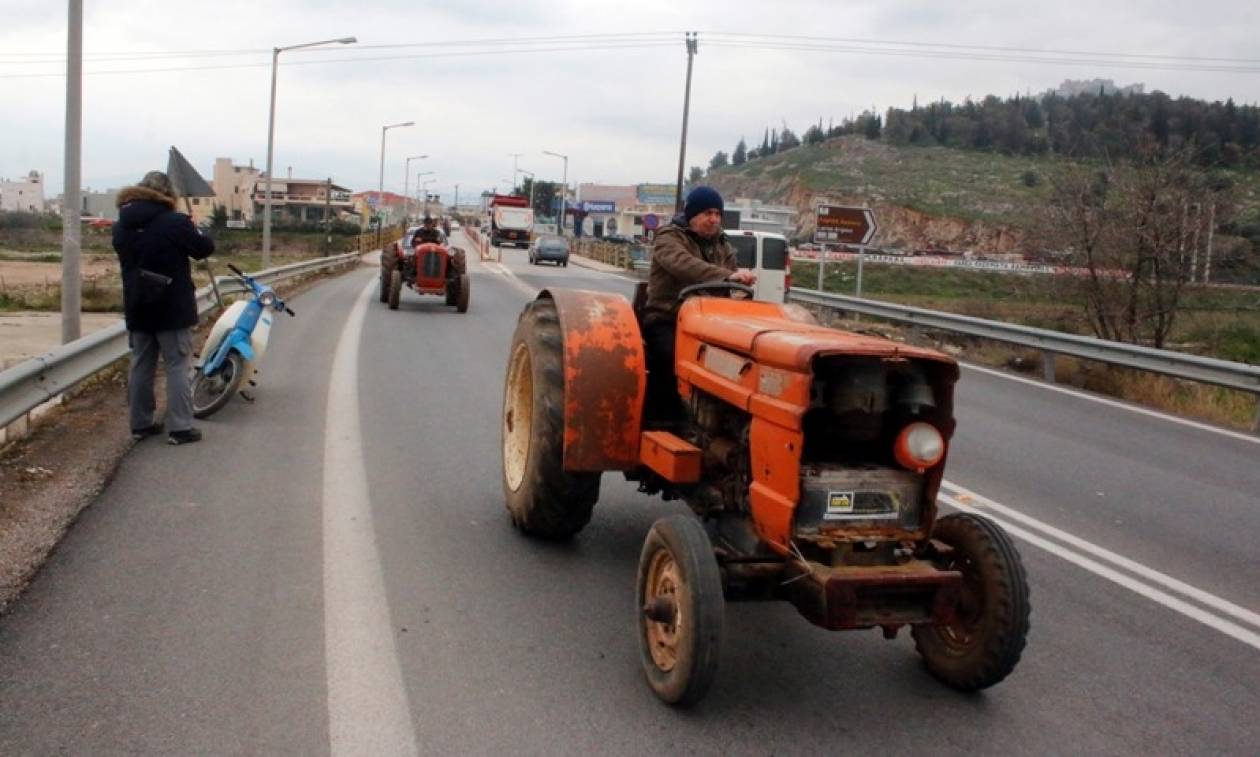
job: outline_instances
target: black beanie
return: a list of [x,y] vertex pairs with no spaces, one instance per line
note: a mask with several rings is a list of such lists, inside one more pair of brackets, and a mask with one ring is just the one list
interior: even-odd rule
[[710,209],[724,210],[724,203],[720,194],[713,188],[701,185],[694,188],[687,195],[684,206],[684,217],[688,222],[695,216]]

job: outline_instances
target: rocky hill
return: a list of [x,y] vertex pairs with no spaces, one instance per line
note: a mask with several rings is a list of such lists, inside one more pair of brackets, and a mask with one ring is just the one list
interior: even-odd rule
[[[1039,209],[1047,202],[1054,177],[1066,164],[1063,160],[1041,156],[1013,156],[941,147],[899,147],[849,134],[814,145],[804,145],[741,165],[711,170],[705,179],[728,197],[751,197],[768,203],[790,205],[799,211],[797,237],[812,238],[815,206],[820,203],[863,205],[874,208],[880,228],[873,245],[886,248],[974,251],[989,255],[1039,253],[1029,236]],[[1260,215],[1260,179],[1254,173],[1238,174],[1244,214]]]

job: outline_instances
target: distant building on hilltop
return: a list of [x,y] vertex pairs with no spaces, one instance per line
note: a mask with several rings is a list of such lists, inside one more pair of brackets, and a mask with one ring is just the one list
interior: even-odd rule
[[43,175],[32,169],[25,178],[13,180],[0,179],[0,210],[15,212],[30,212],[43,213],[46,209],[44,195],[44,184]]
[[1111,79],[1096,79],[1087,80],[1065,80],[1051,93],[1060,97],[1071,97],[1079,95],[1097,95],[1101,92],[1108,95],[1120,94],[1127,95],[1139,95],[1144,94],[1144,83],[1138,83],[1122,87],[1118,87]]

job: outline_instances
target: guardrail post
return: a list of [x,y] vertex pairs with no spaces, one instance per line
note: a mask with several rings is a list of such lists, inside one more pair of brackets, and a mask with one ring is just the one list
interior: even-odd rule
[[1043,374],[1043,378],[1048,383],[1055,383],[1056,379],[1056,353],[1046,350],[1042,350]]
[[1252,424],[1252,432],[1260,434],[1260,394],[1255,394],[1256,402],[1256,408],[1255,417]]

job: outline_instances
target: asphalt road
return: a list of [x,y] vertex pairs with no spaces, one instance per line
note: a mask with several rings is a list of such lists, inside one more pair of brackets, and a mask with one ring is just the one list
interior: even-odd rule
[[815,754],[828,752],[1014,754],[1254,754],[1260,741],[1260,570],[1250,548],[1260,530],[1258,444],[968,368],[960,385],[945,504],[988,511],[1016,531],[1032,584],[1033,627],[1023,661],[1008,681],[979,695],[960,695],[937,684],[923,669],[907,636],[886,643],[877,632],[826,633],[807,624],[788,605],[729,604],[721,670],[707,700],[689,713],[659,705],[641,678],[634,634],[633,581],[642,539],[654,519],[681,507],[641,496],[618,476],[606,475],[593,522],[573,543],[559,546],[525,540],[508,523],[499,483],[499,411],[508,343],[520,309],[535,289],[552,284],[631,292],[631,281],[585,269],[527,266],[522,251],[504,251],[504,265],[474,265],[471,309],[461,316],[434,298],[405,292],[399,312],[378,303],[368,270],[325,283],[295,299],[299,316],[276,324],[253,406],[236,401],[204,424],[205,442],[177,449],[150,440],[137,447],[0,626],[0,754],[395,754]]

